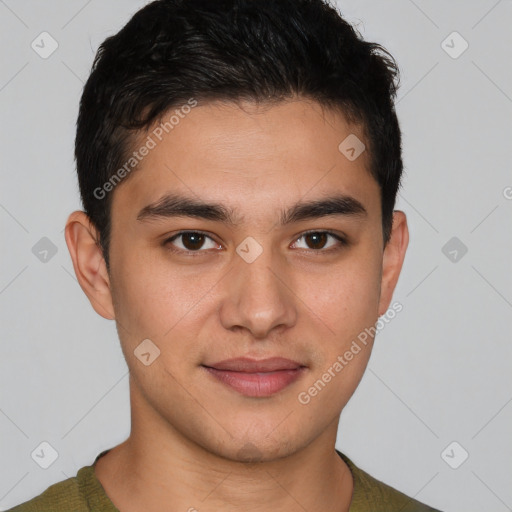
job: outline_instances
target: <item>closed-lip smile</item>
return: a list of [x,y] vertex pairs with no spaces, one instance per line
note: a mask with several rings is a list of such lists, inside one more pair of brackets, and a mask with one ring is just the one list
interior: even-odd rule
[[268,397],[282,390],[294,382],[303,374],[307,367],[295,361],[281,357],[273,357],[259,360],[246,357],[240,357],[221,361],[202,366],[217,380],[242,394],[251,397]]

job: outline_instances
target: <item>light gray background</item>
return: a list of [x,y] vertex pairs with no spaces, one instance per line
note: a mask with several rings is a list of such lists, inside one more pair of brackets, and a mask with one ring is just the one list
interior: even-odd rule
[[[405,180],[397,208],[407,212],[411,242],[394,299],[403,304],[403,311],[379,334],[366,376],[342,416],[337,446],[369,473],[406,493],[447,512],[512,511],[512,346],[510,334],[512,311],[512,187],[511,158],[512,128],[512,1],[339,0],[343,15],[356,25],[366,39],[383,44],[396,57],[403,75],[397,108],[404,136]],[[1,437],[0,508],[5,509],[39,494],[51,484],[74,475],[80,467],[90,464],[100,451],[122,442],[129,434],[128,375],[113,322],[102,319],[93,310],[76,281],[62,231],[69,212],[80,208],[73,158],[74,128],[80,94],[99,43],[122,27],[144,1],[55,0],[51,2],[0,0],[0,47],[1,177],[0,206],[1,240],[0,301],[2,324],[0,427]],[[60,46],[48,59],[42,59],[30,46],[42,31],[48,31]],[[43,440],[53,445],[59,456],[45,471],[30,456]],[[456,59],[447,54],[441,44],[455,30],[469,43],[469,48]],[[58,252],[44,264],[32,253],[33,246],[44,236],[56,245]],[[469,249],[457,262],[450,261],[441,248],[455,236]],[[453,36],[445,44],[460,52],[462,41]],[[446,459],[440,455],[452,441],[459,443]],[[461,460],[464,449],[470,456],[457,470],[449,467]]]

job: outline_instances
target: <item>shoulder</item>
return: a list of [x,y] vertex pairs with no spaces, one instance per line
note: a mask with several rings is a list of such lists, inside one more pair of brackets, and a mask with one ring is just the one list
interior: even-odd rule
[[441,512],[410,497],[373,477],[359,468],[346,456],[340,452],[339,454],[349,467],[352,473],[354,481],[354,487],[352,503],[349,512],[363,512],[377,509],[381,512],[394,512],[399,509],[402,512]]
[[90,512],[89,494],[91,490],[90,485],[92,480],[93,472],[92,466],[85,466],[79,470],[76,476],[54,484],[49,487],[41,494],[31,499],[8,510],[7,512],[67,512],[71,511],[76,512]]

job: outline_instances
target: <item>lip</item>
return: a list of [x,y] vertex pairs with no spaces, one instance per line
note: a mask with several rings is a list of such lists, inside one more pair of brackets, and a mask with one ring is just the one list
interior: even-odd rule
[[204,366],[220,370],[226,370],[238,372],[256,373],[257,372],[272,372],[282,370],[293,370],[305,366],[300,363],[283,357],[275,357],[258,360],[246,357],[239,357],[225,360],[210,364]]
[[297,380],[307,368],[294,360],[278,357],[259,360],[247,358],[239,358],[224,360],[208,365],[202,365],[209,374],[225,385],[246,396],[253,397],[268,397],[282,390]]

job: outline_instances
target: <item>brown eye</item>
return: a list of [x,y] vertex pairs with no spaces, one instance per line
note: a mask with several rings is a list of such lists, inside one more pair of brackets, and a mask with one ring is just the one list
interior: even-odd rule
[[[205,242],[210,241],[212,246],[208,247],[207,245],[206,249],[215,248],[216,245],[212,238],[204,233],[191,231],[185,231],[177,234],[168,239],[164,243],[165,246],[172,246],[171,250],[178,252],[188,253],[186,252],[194,253],[205,252]],[[181,239],[181,243],[177,242]]]
[[182,239],[183,246],[188,250],[197,250],[201,248],[204,242],[205,236],[199,233],[186,233],[181,235]]
[[[338,250],[349,244],[342,237],[334,233],[327,231],[310,231],[305,233],[295,241],[296,245],[300,240],[304,239],[306,247],[299,247],[299,248],[313,251],[314,252],[328,252],[332,250]],[[334,243],[327,245],[329,242],[329,238],[333,239]]]
[[322,249],[326,243],[328,239],[328,235],[324,232],[318,233],[312,233],[305,235],[305,239],[306,239],[310,248],[315,249]]

